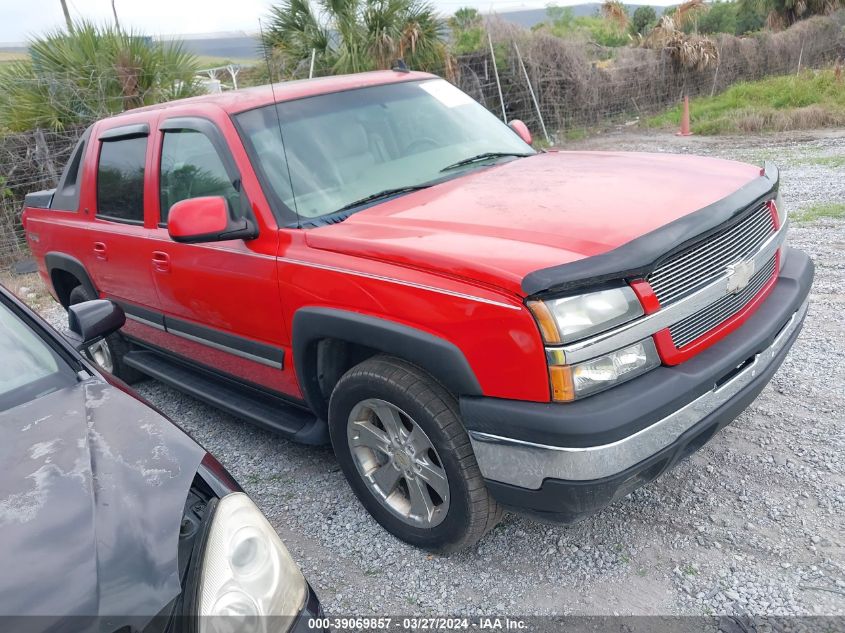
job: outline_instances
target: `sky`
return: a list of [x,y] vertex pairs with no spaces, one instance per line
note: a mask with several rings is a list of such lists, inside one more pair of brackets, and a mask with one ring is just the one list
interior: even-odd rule
[[[133,27],[149,35],[194,34],[233,31],[257,31],[257,19],[266,14],[273,0],[115,0],[118,16],[124,28]],[[59,0],[0,0],[0,43],[24,42],[30,36],[65,24]],[[461,6],[473,6],[484,12],[501,12],[525,8],[539,8],[551,3],[560,5],[579,4],[581,0],[451,0],[432,0],[438,10],[448,15]],[[67,0],[73,18],[85,17],[96,21],[112,20],[111,0]],[[655,5],[675,4],[678,0],[638,0]]]

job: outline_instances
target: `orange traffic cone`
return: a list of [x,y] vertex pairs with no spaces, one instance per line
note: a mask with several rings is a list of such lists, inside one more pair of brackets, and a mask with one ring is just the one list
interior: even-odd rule
[[676,135],[681,136],[688,136],[692,135],[690,128],[690,121],[689,100],[688,95],[684,97],[683,107],[680,130]]

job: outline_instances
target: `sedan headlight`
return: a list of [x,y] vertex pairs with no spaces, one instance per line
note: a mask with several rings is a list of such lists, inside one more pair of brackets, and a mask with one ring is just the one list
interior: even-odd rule
[[547,344],[567,343],[591,336],[638,317],[644,313],[642,306],[633,290],[628,285],[596,292],[541,301],[530,301],[528,305],[538,322],[544,339]]
[[286,616],[291,624],[302,609],[307,595],[307,584],[299,569],[275,531],[261,512],[245,493],[233,493],[222,498],[216,507],[206,540],[198,591],[198,614],[200,618],[200,631],[218,633],[248,630],[259,630],[263,616]]

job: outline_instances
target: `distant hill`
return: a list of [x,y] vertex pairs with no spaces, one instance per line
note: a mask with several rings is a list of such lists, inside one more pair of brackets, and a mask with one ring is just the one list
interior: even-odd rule
[[[547,19],[547,12],[546,8],[539,8],[537,9],[531,9],[517,10],[502,12],[497,12],[496,15],[505,21],[520,25],[526,28],[530,28]],[[582,4],[565,6],[561,5],[561,8],[567,8],[571,10],[575,17],[585,17],[595,15],[601,7],[601,3],[584,3]],[[630,16],[635,10],[641,6],[650,6],[643,4],[625,4]],[[659,17],[667,7],[650,5],[655,11]]]
[[181,39],[189,52],[201,57],[210,57],[231,60],[259,60],[261,56],[257,34],[242,32],[225,32],[221,33],[199,34],[191,34],[163,36],[161,40]]
[[[224,32],[222,33],[173,35],[162,36],[160,40],[167,41],[177,39],[181,39],[186,50],[198,56],[202,65],[212,65],[216,63],[221,63],[225,60],[240,62],[258,61],[261,57],[257,35],[244,32]],[[28,50],[27,45],[23,43],[0,43],[0,62],[7,58],[14,58],[27,55]]]

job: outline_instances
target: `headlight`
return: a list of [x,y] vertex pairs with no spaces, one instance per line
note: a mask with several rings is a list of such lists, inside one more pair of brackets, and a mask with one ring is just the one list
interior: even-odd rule
[[527,304],[537,320],[546,343],[551,344],[567,343],[596,334],[643,315],[642,306],[633,290],[628,286],[615,288],[584,294],[541,301],[532,301]]
[[261,616],[287,616],[291,625],[303,607],[307,592],[305,579],[277,534],[261,512],[244,493],[233,493],[222,498],[216,507],[205,545],[198,595],[198,613],[200,617],[200,631],[218,633],[248,630],[260,630]]
[[608,354],[573,365],[549,366],[552,386],[552,399],[558,401],[568,401],[596,393],[634,378],[658,366],[661,362],[652,339],[648,338],[634,344]]

